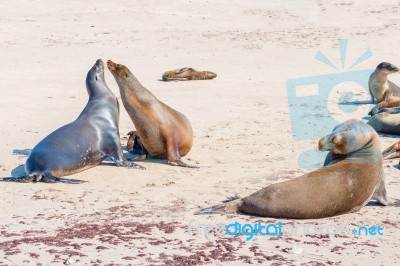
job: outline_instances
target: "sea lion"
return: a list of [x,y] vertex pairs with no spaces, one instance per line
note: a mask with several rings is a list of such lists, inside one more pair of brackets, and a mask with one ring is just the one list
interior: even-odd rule
[[129,137],[127,143],[127,147],[129,152],[133,154],[139,154],[139,157],[134,159],[137,160],[144,160],[147,156],[148,152],[147,151],[144,147],[142,142],[137,131],[131,131],[127,134]]
[[399,69],[391,63],[381,62],[376,68],[372,74],[370,75],[368,84],[372,102],[375,102],[375,98],[379,103],[393,96],[400,97],[400,88],[392,82],[388,80],[388,75],[399,72]]
[[329,217],[357,211],[367,204],[373,195],[381,204],[387,204],[386,193],[382,176],[383,172],[383,161],[377,133],[369,125],[357,120],[349,120],[333,128],[332,133],[320,139],[318,145],[320,151],[331,151],[331,159],[326,166],[291,180],[271,185],[256,192],[244,198],[235,200],[198,211],[194,214],[201,214],[235,212],[241,212],[253,215],[277,218],[312,219]]
[[181,69],[177,69],[164,72],[162,76],[162,80],[165,81],[175,81],[180,80],[178,81],[187,80],[205,80],[212,79],[218,76],[214,73],[209,71],[198,71],[192,68],[179,68]]
[[370,119],[367,123],[368,124],[372,127],[378,132],[382,133],[400,135],[400,108],[389,108],[387,109],[383,109],[373,116]]
[[144,168],[134,163],[126,160],[125,161],[121,146],[118,127],[119,113],[119,109],[117,100],[115,96],[108,87],[104,78],[104,63],[99,59],[87,74],[86,81],[86,87],[89,95],[89,99],[87,104],[79,116],[76,120],[54,131],[37,144],[32,150],[25,164],[25,171],[26,175],[22,177],[9,177],[0,179],[0,181],[29,182],[35,181],[71,183],[75,184],[85,182],[81,180],[60,178],[60,177],[74,174],[95,166],[99,164],[108,156],[117,166],[140,168]]
[[157,99],[151,92],[144,88],[126,66],[117,64],[108,59],[107,65],[114,77],[119,87],[122,101],[126,109],[134,124],[142,143],[149,155],[158,158],[166,158],[168,164],[186,167],[193,167],[181,161],[181,157],[185,156],[191,149],[193,142],[193,133],[191,125],[186,116],[170,107]]

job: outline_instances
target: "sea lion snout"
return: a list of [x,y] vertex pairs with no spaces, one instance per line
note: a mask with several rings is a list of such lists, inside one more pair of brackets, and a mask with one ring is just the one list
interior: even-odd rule
[[104,64],[102,60],[103,59],[98,59],[95,64],[95,65],[101,69],[104,69]]
[[208,79],[212,79],[217,77],[217,74],[209,71],[206,71],[206,74]]
[[121,64],[117,64],[110,60],[107,61],[107,66],[110,71],[114,74],[116,74],[121,77],[128,77],[129,75],[128,69],[123,65]]
[[116,69],[116,65],[113,61],[109,60],[107,62],[107,66],[110,71],[115,71]]

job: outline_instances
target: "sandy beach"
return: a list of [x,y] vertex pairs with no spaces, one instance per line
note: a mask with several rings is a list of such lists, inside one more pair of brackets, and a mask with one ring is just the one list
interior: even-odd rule
[[[386,207],[371,203],[357,212],[319,220],[297,220],[262,218],[239,214],[193,215],[196,210],[217,204],[235,194],[246,196],[268,185],[294,178],[312,170],[302,166],[301,153],[317,149],[318,139],[333,130],[332,125],[324,122],[327,116],[343,121],[349,116],[366,121],[370,104],[355,105],[348,113],[338,106],[341,93],[333,87],[328,102],[330,113],[316,108],[311,117],[298,121],[291,120],[291,112],[296,112],[296,99],[288,96],[287,80],[319,76],[321,84],[332,75],[354,71],[372,71],[380,62],[387,61],[400,67],[399,43],[400,9],[398,1],[261,1],[207,1],[185,0],[164,2],[156,1],[47,1],[2,1],[0,21],[0,104],[2,108],[0,115],[0,177],[23,175],[23,166],[31,149],[52,131],[76,119],[88,101],[85,76],[97,59],[110,60],[127,65],[141,83],[161,100],[187,116],[191,122],[195,135],[192,150],[182,160],[201,168],[193,169],[168,166],[164,160],[152,159],[137,163],[147,170],[119,168],[108,162],[72,176],[88,182],[79,185],[34,183],[1,183],[0,248],[0,265],[61,265],[69,259],[75,265],[384,265],[400,264],[400,171],[397,160],[385,160],[384,167],[389,203]],[[190,230],[207,224],[214,228],[217,224],[243,223],[255,224],[259,222],[287,225],[299,224],[325,226],[343,224],[352,228],[379,226],[383,228],[383,235],[345,235],[303,234],[289,237],[275,236],[254,236],[250,241],[244,236],[205,234],[203,230]],[[217,79],[202,81],[160,82],[162,72],[181,67],[217,72]],[[126,135],[135,128],[120,100],[121,114],[119,126],[122,146],[126,145]],[[106,69],[104,78],[114,94],[120,99],[119,89],[111,73]],[[398,140],[398,136],[380,134],[382,150]],[[320,136],[299,139],[296,130],[313,132]],[[318,52],[324,55],[335,67],[316,59]],[[359,92],[354,99],[369,101],[367,92]],[[340,53],[340,40],[347,40],[345,56]],[[353,65],[366,50],[369,55],[359,64]],[[400,84],[400,74],[390,77],[393,82]],[[325,154],[316,152],[318,161],[323,162]],[[321,127],[317,129],[303,121],[311,121]],[[125,150],[126,158],[134,157]]]

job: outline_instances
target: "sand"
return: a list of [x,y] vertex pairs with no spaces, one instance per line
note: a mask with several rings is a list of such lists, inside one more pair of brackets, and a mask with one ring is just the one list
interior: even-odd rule
[[[0,193],[1,208],[0,225],[0,265],[60,265],[68,259],[78,265],[234,265],[251,264],[274,265],[391,265],[400,262],[399,203],[400,193],[398,160],[386,161],[384,166],[390,203],[387,207],[371,204],[354,213],[326,219],[301,221],[263,218],[240,215],[216,215],[194,216],[195,210],[216,204],[235,193],[244,196],[270,184],[290,179],[310,171],[299,164],[299,155],[304,151],[316,149],[318,138],[299,140],[294,137],[290,113],[293,103],[288,100],[286,81],[294,78],[342,73],[366,50],[370,49],[372,56],[350,70],[372,69],[383,60],[400,66],[399,50],[400,8],[397,1],[330,1],[194,1],[54,1],[2,1],[0,23],[0,104],[2,108],[0,115],[0,176],[20,175],[29,150],[52,131],[76,118],[88,100],[85,84],[86,73],[98,58],[109,59],[127,65],[140,81],[161,100],[185,114],[191,121],[195,134],[193,149],[183,161],[201,166],[198,170],[167,166],[163,160],[152,160],[139,163],[147,170],[122,169],[106,163],[73,176],[88,182],[80,185],[2,183]],[[235,223],[281,223],[287,226],[297,223],[315,225],[382,226],[383,236],[309,234],[290,237],[256,236],[247,242],[245,236],[220,236],[189,233],[189,225]],[[216,72],[219,76],[211,81],[163,82],[159,80],[164,71],[181,67],[188,67]],[[121,142],[126,146],[126,134],[135,128],[123,108],[120,123]],[[323,126],[317,132],[320,137],[332,130],[332,126],[323,124],[325,118],[317,108],[312,121]],[[345,67],[342,71],[338,39],[348,39]],[[119,90],[111,74],[106,70],[106,81],[118,98]],[[330,67],[315,59],[319,50],[339,69]],[[386,135],[381,138],[382,149],[395,142],[398,137]],[[311,132],[316,128],[296,120],[297,125]],[[335,117],[343,120],[347,114],[336,109]],[[338,106],[333,93],[330,106]],[[394,82],[400,83],[400,75],[391,77]],[[356,118],[363,118],[367,111],[363,111]],[[371,105],[356,106],[369,109]],[[358,97],[368,99],[367,94]]]

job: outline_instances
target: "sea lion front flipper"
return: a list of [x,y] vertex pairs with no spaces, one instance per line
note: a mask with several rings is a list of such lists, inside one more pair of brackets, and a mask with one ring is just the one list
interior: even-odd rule
[[26,183],[33,182],[34,178],[34,176],[24,176],[20,177],[8,177],[2,178],[1,177],[0,182],[17,182]]
[[179,148],[175,141],[176,140],[172,137],[172,134],[164,134],[167,136],[171,136],[166,140],[167,158],[167,164],[171,165],[172,166],[178,166],[190,168],[199,168],[201,167],[189,165],[180,160],[182,159],[181,158],[179,152]]
[[391,159],[398,158],[399,156],[399,142],[396,142],[396,143],[385,149],[382,153],[383,159]]
[[382,205],[387,206],[388,204],[387,194],[385,184],[385,176],[383,172],[382,172],[379,177],[378,181],[377,186],[372,197],[372,198]]
[[131,161],[127,160],[124,159],[120,160],[113,156],[110,156],[110,159],[119,167],[123,167],[135,169],[145,170],[146,168],[135,163]]
[[200,168],[199,166],[195,166],[191,165],[185,163],[179,159],[180,160],[174,160],[172,161],[168,160],[167,163],[172,166],[178,166],[190,168]]
[[180,74],[189,70],[193,70],[194,69],[190,68],[185,67],[185,68],[178,69],[174,72],[177,74]]
[[51,175],[45,174],[41,180],[42,181],[46,183],[61,183],[76,184],[80,184],[86,182],[88,182],[87,181],[75,179],[70,179],[55,177]]

